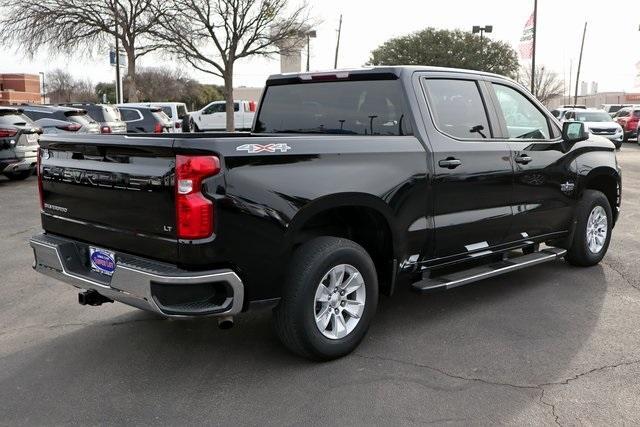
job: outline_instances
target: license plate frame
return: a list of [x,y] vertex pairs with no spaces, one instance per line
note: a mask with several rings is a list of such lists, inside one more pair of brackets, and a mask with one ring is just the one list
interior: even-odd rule
[[115,252],[104,249],[99,247],[89,246],[89,261],[91,266],[91,270],[104,275],[111,277],[115,271],[116,265],[116,256]]

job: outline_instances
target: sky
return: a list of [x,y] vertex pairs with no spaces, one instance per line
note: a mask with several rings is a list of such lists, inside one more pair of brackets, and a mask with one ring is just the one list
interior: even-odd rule
[[[431,0],[309,0],[313,14],[320,22],[316,27],[318,37],[311,42],[311,70],[332,69],[333,65],[339,15],[344,15],[338,67],[343,68],[361,67],[368,61],[371,51],[390,38],[401,36],[428,27],[469,30],[474,25],[493,25],[494,31],[488,37],[509,43],[517,50],[524,26],[533,9],[533,0],[457,0],[453,1]],[[570,64],[572,60],[574,81],[584,23],[588,23],[580,81],[597,81],[600,91],[633,91],[636,63],[640,61],[640,20],[637,13],[624,13],[632,10],[629,3],[621,8],[603,0],[588,0],[565,2],[554,0],[538,0],[538,28],[537,63],[557,72],[562,79],[568,79]],[[47,72],[57,68],[67,69],[77,77],[97,81],[114,81],[114,69],[108,63],[108,51],[91,58],[75,51],[69,56],[49,56],[45,49],[34,59],[25,58],[19,51],[4,48],[0,57],[0,72]],[[279,72],[279,59],[275,57],[242,60],[236,65],[235,86],[262,86],[268,75]],[[204,83],[222,84],[220,79],[158,55],[141,58],[139,66],[166,66],[183,69],[186,74]]]

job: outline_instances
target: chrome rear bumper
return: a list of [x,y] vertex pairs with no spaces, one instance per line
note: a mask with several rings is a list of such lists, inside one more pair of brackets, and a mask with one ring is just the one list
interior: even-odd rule
[[[195,272],[179,269],[174,266],[122,253],[116,251],[116,267],[112,277],[93,271],[88,265],[88,249],[89,245],[50,234],[42,234],[33,237],[30,242],[35,258],[33,267],[36,271],[81,289],[96,291],[102,295],[115,301],[170,317],[221,316],[237,315],[242,309],[244,300],[244,288],[242,282],[236,273],[228,269]],[[194,296],[189,301],[191,291]],[[206,296],[210,289],[211,297]]]

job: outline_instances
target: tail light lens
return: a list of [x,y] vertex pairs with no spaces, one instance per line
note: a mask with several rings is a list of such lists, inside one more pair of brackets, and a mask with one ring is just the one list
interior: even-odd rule
[[256,112],[256,102],[254,101],[250,101],[249,104],[249,111],[252,112]]
[[214,207],[213,202],[202,195],[202,181],[206,178],[217,174],[220,170],[219,158],[212,156],[185,156],[177,155],[176,160],[176,226],[178,239],[200,239],[210,237],[214,231]]
[[42,149],[38,147],[37,164],[37,180],[38,184],[39,198],[41,210],[45,209],[44,208],[43,185],[42,180],[41,165]]
[[112,133],[112,128],[111,130],[110,126],[102,126],[101,129],[101,133],[105,134],[109,134]]
[[60,125],[55,127],[58,129],[63,130],[71,132],[75,132],[81,129],[82,126],[79,124],[75,123],[71,123],[67,125]]
[[175,123],[175,127],[176,129],[180,129],[182,125],[183,124],[179,121],[176,121]]
[[154,128],[154,133],[163,133],[163,131],[164,127],[162,123],[158,122],[156,122]]
[[0,128],[0,138],[12,137],[16,136],[18,131],[15,129]]

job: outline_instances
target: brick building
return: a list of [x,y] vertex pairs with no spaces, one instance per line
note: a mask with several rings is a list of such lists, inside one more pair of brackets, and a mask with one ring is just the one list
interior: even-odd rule
[[42,99],[41,94],[41,84],[39,75],[23,74],[0,74],[0,105],[16,105],[26,103],[41,103]]

